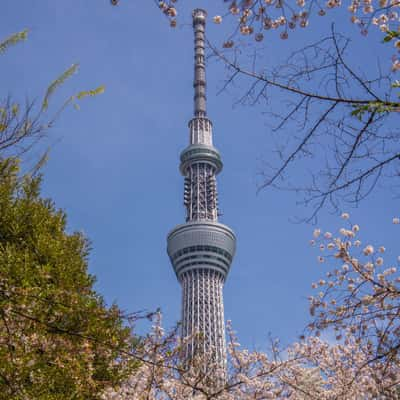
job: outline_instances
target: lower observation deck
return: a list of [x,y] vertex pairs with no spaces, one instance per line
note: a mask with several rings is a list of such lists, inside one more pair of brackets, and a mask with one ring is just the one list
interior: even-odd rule
[[179,225],[168,234],[168,240],[167,251],[173,265],[176,275],[180,282],[184,273],[193,270],[212,270],[221,274],[224,280],[228,274],[233,257],[235,253],[236,238],[232,230],[225,225],[216,222],[206,221],[197,221]]

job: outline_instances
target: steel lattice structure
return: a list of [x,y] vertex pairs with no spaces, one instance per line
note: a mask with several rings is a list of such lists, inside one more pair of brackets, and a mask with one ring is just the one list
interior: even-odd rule
[[[176,227],[169,233],[167,250],[178,279],[182,286],[182,336],[187,337],[199,332],[203,333],[202,352],[209,354],[224,367],[226,360],[226,353],[223,296],[223,288],[235,251],[236,240],[233,231],[228,227],[218,222],[218,203],[216,181],[216,176],[222,169],[221,158],[212,141],[212,124],[206,114],[206,88],[205,65],[205,35],[206,11],[197,8],[193,13],[193,24],[195,40],[194,109],[194,117],[189,123],[189,145],[181,154],[180,170],[184,178],[184,204],[186,208],[186,223]],[[187,346],[186,354],[189,359],[193,355],[194,347],[192,343]]]

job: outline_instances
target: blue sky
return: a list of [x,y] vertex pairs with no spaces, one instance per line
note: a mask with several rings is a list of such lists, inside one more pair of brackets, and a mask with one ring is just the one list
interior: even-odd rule
[[[80,63],[80,70],[52,99],[54,111],[66,97],[83,89],[105,85],[107,91],[102,95],[82,102],[80,111],[69,109],[65,111],[42,145],[52,147],[44,178],[44,194],[53,198],[58,206],[68,213],[70,230],[83,230],[92,241],[93,250],[90,259],[90,271],[97,276],[97,287],[109,303],[115,301],[126,311],[163,309],[166,326],[172,326],[180,317],[180,288],[166,254],[166,234],[176,225],[184,221],[182,200],[183,180],[178,171],[179,153],[188,143],[187,121],[192,117],[192,34],[189,14],[194,7],[205,7],[212,14],[220,12],[222,1],[181,1],[179,28],[172,30],[152,2],[122,1],[119,7],[111,8],[108,1],[90,0],[5,0],[0,18],[0,38],[27,27],[30,31],[28,41],[10,50],[0,60],[3,95],[11,94],[17,99],[40,99],[49,83],[75,61]],[[222,221],[234,229],[238,240],[238,250],[224,291],[226,319],[231,319],[242,343],[251,348],[266,345],[268,333],[282,338],[283,344],[292,341],[308,322],[307,297],[311,292],[311,283],[322,273],[316,261],[317,252],[307,245],[314,227],[304,224],[292,224],[291,219],[309,212],[296,205],[296,194],[268,190],[256,195],[256,175],[261,161],[272,157],[273,144],[267,118],[262,107],[233,106],[243,87],[217,95],[225,76],[223,65],[211,62],[208,68],[208,111],[214,125],[214,143],[223,156],[224,168],[218,180]],[[320,20],[312,19],[309,29],[298,32],[285,43],[272,34],[266,41],[266,62],[274,66],[294,49],[329,31],[331,19],[336,19],[338,30],[354,37],[352,55],[357,64],[364,64],[366,68],[375,63],[371,54],[387,56],[376,34],[364,39],[339,10]],[[383,189],[376,192],[357,209],[345,208],[362,227],[362,236],[394,250],[399,245],[390,222],[393,216],[400,214],[398,202],[389,191]],[[341,227],[337,217],[323,210],[318,223],[324,229],[336,230]],[[211,40],[221,41],[221,28],[210,23],[207,29]],[[284,95],[276,100],[284,106]]]

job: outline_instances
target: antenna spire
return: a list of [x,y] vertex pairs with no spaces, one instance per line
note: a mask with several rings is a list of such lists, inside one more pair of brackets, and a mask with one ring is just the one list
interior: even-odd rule
[[205,28],[207,13],[204,9],[195,9],[192,14],[193,19],[195,54],[194,59],[195,63],[194,68],[194,113],[195,117],[206,117],[206,88],[205,65]]

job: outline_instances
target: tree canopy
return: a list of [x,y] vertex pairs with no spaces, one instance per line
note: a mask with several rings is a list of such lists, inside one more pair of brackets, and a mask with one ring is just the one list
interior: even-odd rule
[[121,311],[114,305],[107,308],[103,299],[93,288],[94,278],[88,272],[89,242],[82,233],[67,233],[67,220],[65,212],[57,209],[51,200],[42,198],[40,194],[41,175],[19,177],[18,162],[14,159],[2,159],[0,163],[0,387],[0,399],[95,399],[104,387],[117,385],[137,364],[128,354],[136,343],[129,328],[124,325]]

